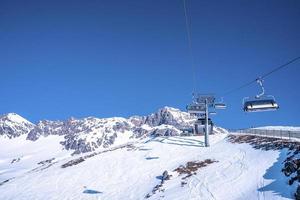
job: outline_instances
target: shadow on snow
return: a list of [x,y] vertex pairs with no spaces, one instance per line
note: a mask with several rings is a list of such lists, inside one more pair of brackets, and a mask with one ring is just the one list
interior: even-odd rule
[[83,191],[83,193],[88,194],[102,194],[102,192],[96,190],[86,189]]
[[159,157],[147,157],[144,159],[148,160],[159,159]]
[[276,162],[269,168],[267,170],[263,177],[265,179],[269,179],[274,181],[269,184],[259,188],[258,191],[263,193],[268,191],[271,192],[276,195],[287,198],[294,198],[293,194],[296,190],[296,186],[294,186],[295,182],[293,186],[288,185],[288,177],[287,177],[282,173],[283,163],[286,158],[288,151],[288,149],[284,148],[286,149],[282,149]]

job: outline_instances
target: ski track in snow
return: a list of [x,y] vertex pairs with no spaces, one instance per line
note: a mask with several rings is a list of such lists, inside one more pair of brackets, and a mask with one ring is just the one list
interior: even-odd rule
[[[230,157],[223,162],[227,164],[224,168],[220,168],[215,171],[213,176],[209,175],[202,174],[201,179],[194,175],[193,174],[192,179],[189,183],[188,186],[191,192],[190,195],[190,199],[201,199],[201,198],[209,200],[215,200],[216,198],[213,194],[210,189],[210,182],[221,182],[217,184],[223,185],[225,183],[229,185],[233,182],[238,181],[238,179],[242,177],[243,174],[247,167],[245,166],[244,161],[246,154],[246,152],[241,149],[238,149],[240,150],[231,157]],[[233,177],[231,176],[227,176],[226,174],[230,171],[239,171]],[[234,166],[237,165],[238,167]]]
[[[263,177],[266,172],[276,161],[279,155],[279,151],[268,151],[256,150],[247,144],[233,144],[226,141],[225,134],[211,135],[211,147],[207,148],[203,147],[204,136],[190,137],[161,137],[130,143],[133,148],[122,148],[114,147],[114,150],[95,155],[76,165],[61,169],[61,165],[71,160],[87,154],[71,157],[59,153],[55,153],[62,156],[50,162],[37,167],[35,155],[30,150],[28,155],[24,152],[24,157],[29,155],[33,156],[26,160],[21,160],[16,164],[21,166],[23,162],[27,163],[33,159],[34,165],[29,165],[29,170],[21,174],[17,172],[14,179],[0,186],[1,199],[79,199],[99,199],[104,200],[119,199],[130,200],[143,199],[147,193],[151,192],[153,187],[159,183],[157,177],[161,175],[164,170],[174,173],[170,180],[165,182],[163,187],[166,191],[155,194],[148,199],[181,200],[196,200],[203,199],[207,200],[230,199],[289,199],[278,195],[273,191],[258,192],[258,188],[263,188],[268,181]],[[173,170],[179,166],[184,165],[189,161],[202,161],[206,159],[213,159],[219,161],[197,170],[197,174],[185,179],[187,183],[184,187],[180,186],[183,176],[177,176]],[[12,160],[8,158],[0,162],[0,178],[7,173],[7,162]],[[45,154],[40,161],[53,157]],[[278,176],[283,175],[278,171]]]

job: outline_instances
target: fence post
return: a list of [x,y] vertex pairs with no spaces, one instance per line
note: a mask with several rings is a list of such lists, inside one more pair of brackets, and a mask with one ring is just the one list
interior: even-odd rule
[[265,136],[267,136],[267,130],[265,130]]
[[282,130],[280,130],[280,136],[282,140]]

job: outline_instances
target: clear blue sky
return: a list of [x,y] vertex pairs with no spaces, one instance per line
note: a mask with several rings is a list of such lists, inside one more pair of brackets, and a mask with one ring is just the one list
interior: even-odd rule
[[[193,85],[192,75],[193,71],[187,43],[182,0],[140,0],[130,1],[118,0],[77,1],[53,0],[49,1],[31,0],[22,1],[0,0],[0,92],[0,113],[15,112],[34,122],[43,119],[66,119],[72,116],[77,117],[95,116],[102,117],[141,115],[149,114],[166,105],[183,109],[190,102]],[[199,92],[211,92],[221,94],[255,78],[259,75],[300,55],[300,0],[264,0],[210,1],[187,0],[189,11],[192,17],[192,38],[196,66],[197,88]],[[217,124],[229,128],[234,128],[264,125],[299,125],[300,99],[300,63],[298,62],[272,75],[265,80],[266,92],[275,95],[281,107],[279,111],[275,112],[245,114],[242,110],[242,100],[244,96],[255,95],[260,89],[254,84],[227,97],[228,109],[220,112],[213,118]]]

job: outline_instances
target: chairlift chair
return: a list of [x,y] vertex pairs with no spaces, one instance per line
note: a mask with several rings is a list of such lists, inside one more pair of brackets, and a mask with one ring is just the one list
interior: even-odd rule
[[274,97],[275,96],[269,95],[265,95],[265,91],[263,85],[263,80],[259,78],[258,77],[257,82],[260,86],[262,90],[262,92],[261,93],[255,96],[255,98],[245,97],[243,100],[243,110],[246,112],[255,112],[270,111],[274,111],[280,108],[279,107],[279,106]]
[[[207,120],[203,119],[200,118],[195,122],[200,125],[205,125],[206,121]],[[212,122],[211,118],[208,118],[208,124],[211,125],[212,123]]]
[[223,97],[222,97],[220,102],[215,103],[214,106],[215,109],[226,109],[226,107],[227,107],[225,103],[223,103]]
[[186,108],[188,112],[188,113],[198,115],[196,114],[201,114],[205,113],[205,105],[193,103],[189,105],[188,104]]
[[215,109],[226,109],[226,107],[227,107],[225,103],[215,103],[214,106]]
[[218,114],[214,111],[209,112],[210,115],[214,115]]
[[279,106],[275,100],[275,99],[273,96],[269,95],[268,96],[264,96],[259,98],[259,99],[250,100],[250,98],[248,97],[244,98],[243,102],[244,105],[243,110],[246,112],[252,112],[269,111],[274,111],[280,108],[279,107]]

